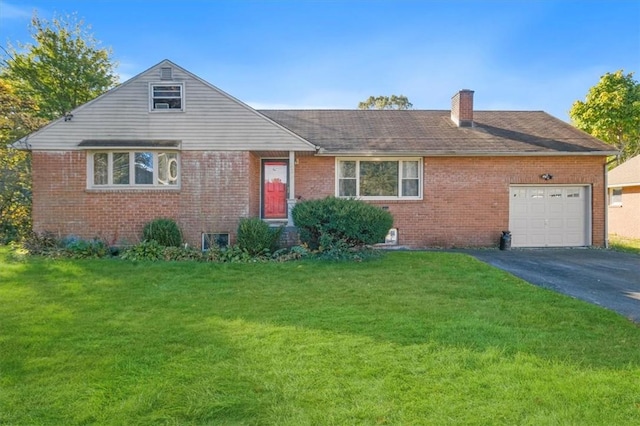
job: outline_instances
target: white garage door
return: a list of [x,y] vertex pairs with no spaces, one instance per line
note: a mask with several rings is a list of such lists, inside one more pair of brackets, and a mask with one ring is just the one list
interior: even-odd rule
[[587,246],[591,244],[590,213],[590,187],[584,186],[556,187],[510,186],[509,229],[512,234],[512,247],[556,247]]

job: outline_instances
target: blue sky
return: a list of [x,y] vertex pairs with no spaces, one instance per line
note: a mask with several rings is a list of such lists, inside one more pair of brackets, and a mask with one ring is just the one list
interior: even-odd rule
[[69,0],[0,0],[0,44],[31,41],[27,25],[34,10],[45,19],[74,12],[90,26],[95,37],[112,50],[122,82],[167,58],[255,108],[354,108],[370,95],[405,94],[417,109],[449,109],[451,96],[460,89],[474,89],[476,109],[544,110],[568,122],[568,111],[575,100],[583,98],[603,73],[622,69],[640,79],[640,0],[569,1],[565,0],[492,1],[340,0],[246,0],[221,1]]

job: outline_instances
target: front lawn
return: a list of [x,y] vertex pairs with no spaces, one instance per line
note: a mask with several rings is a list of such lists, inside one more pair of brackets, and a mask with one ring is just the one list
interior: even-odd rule
[[640,424],[640,327],[617,314],[531,285],[462,254],[423,252],[396,252],[364,263],[324,263],[312,261],[256,264],[154,263],[113,260],[78,260],[14,259],[5,248],[0,251],[0,424],[22,425],[127,424],[305,425],[402,424],[548,424],[613,425]]

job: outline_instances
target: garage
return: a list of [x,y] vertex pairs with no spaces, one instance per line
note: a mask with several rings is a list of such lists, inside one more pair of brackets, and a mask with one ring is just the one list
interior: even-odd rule
[[512,247],[575,247],[591,245],[590,211],[591,195],[589,186],[515,186],[510,186],[509,223],[509,229],[512,235]]

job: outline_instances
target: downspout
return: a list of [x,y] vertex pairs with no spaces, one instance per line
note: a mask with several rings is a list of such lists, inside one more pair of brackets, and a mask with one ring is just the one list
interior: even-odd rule
[[604,245],[605,249],[609,249],[608,228],[608,213],[609,203],[608,196],[609,198],[608,181],[608,166],[613,162],[618,160],[618,155],[616,157],[610,160],[603,165],[604,171],[604,191],[605,195],[604,202]]
[[603,166],[604,170],[604,190],[605,194],[604,203],[604,245],[605,249],[609,249],[608,230],[608,198],[609,194],[608,187],[608,166],[609,162],[605,162]]

